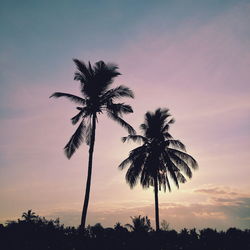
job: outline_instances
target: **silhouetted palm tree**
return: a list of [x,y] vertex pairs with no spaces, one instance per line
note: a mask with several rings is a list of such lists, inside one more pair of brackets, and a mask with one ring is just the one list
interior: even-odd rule
[[140,214],[139,216],[137,216],[131,217],[132,221],[132,224],[126,224],[125,226],[132,230],[132,231],[137,232],[149,232],[151,229],[151,225],[150,220],[147,216],[143,217],[142,218]]
[[119,166],[120,169],[124,169],[128,164],[129,166],[126,175],[126,180],[132,189],[136,185],[138,178],[143,188],[148,188],[152,185],[154,187],[155,201],[155,212],[156,230],[159,231],[159,219],[158,196],[158,191],[162,186],[165,192],[167,186],[170,192],[171,190],[169,176],[174,182],[179,189],[179,182],[182,183],[186,182],[186,179],[182,172],[188,177],[192,178],[192,172],[190,168],[196,169],[198,166],[194,158],[185,152],[185,145],[178,140],[173,139],[169,132],[169,128],[170,124],[174,123],[174,119],[169,119],[170,115],[168,109],[157,109],[154,113],[148,112],[145,115],[145,122],[140,127],[144,135],[131,135],[122,138],[123,142],[131,140],[133,141],[142,143],[142,145],[132,150],[129,155]]
[[36,212],[32,212],[32,210],[28,210],[28,211],[23,213],[22,215],[22,219],[23,218],[27,221],[29,222],[32,221],[32,220],[37,218],[38,216],[34,213]]
[[114,120],[127,129],[130,134],[134,134],[135,132],[131,126],[122,119],[122,115],[124,114],[133,112],[131,106],[121,103],[114,103],[115,100],[124,97],[128,97],[133,98],[134,96],[133,92],[128,88],[122,85],[112,89],[109,88],[113,82],[115,77],[119,76],[118,68],[115,64],[107,63],[107,64],[102,61],[96,62],[93,67],[89,61],[87,66],[84,62],[75,59],[73,60],[77,67],[77,71],[75,74],[74,80],[80,81],[82,98],[81,97],[66,93],[57,92],[51,95],[51,97],[59,98],[60,97],[65,97],[79,105],[76,109],[80,112],[71,119],[73,126],[80,121],[80,124],[64,148],[66,155],[69,159],[84,140],[89,147],[88,173],[86,185],[85,197],[81,221],[81,228],[85,228],[86,217],[89,199],[90,191],[92,167],[93,153],[94,149],[97,115],[106,112],[109,118]]

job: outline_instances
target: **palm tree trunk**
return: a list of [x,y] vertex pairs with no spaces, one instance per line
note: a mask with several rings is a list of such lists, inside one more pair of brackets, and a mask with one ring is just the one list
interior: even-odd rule
[[88,172],[86,186],[85,196],[83,208],[80,228],[83,229],[85,228],[86,219],[88,206],[90,194],[91,178],[92,172],[92,168],[93,156],[95,139],[96,121],[96,114],[94,114],[92,118],[92,125],[91,138],[89,148],[89,153],[88,168]]
[[155,177],[154,180],[154,186],[155,202],[155,217],[156,227],[156,231],[159,231],[159,213],[158,198],[158,184],[157,177]]

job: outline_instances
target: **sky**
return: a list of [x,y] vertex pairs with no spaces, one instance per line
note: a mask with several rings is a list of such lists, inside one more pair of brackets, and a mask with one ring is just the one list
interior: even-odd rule
[[[160,107],[169,109],[176,122],[170,129],[171,134],[185,144],[188,152],[198,161],[199,169],[193,173],[193,178],[178,189],[172,185],[172,192],[159,192],[160,220],[166,220],[172,229],[209,227],[224,230],[230,227],[250,228],[250,139],[250,77],[249,73],[250,59],[250,1],[240,0],[167,0],[163,1],[131,0],[83,1],[77,0],[33,1],[1,0],[0,19],[0,127],[0,223],[20,218],[23,212],[31,209],[39,215],[54,219],[58,217],[66,225],[79,225],[86,181],[88,148],[83,144],[69,161],[62,150],[75,129],[70,120],[76,113],[74,104],[64,99],[49,99],[50,95],[56,91],[79,94],[79,83],[72,79],[76,69],[72,59],[95,62],[101,60],[118,64],[121,75],[115,80],[114,87],[122,84],[131,88],[135,94],[135,100],[127,99],[123,101],[133,106],[134,113],[123,117],[140,133],[139,126],[143,121],[145,113]],[[117,166],[137,144],[122,144],[120,137],[128,135],[125,130],[104,116],[100,116],[97,129],[92,181],[87,223],[93,225],[98,222],[107,228],[119,221],[123,224],[131,222],[130,216],[147,215],[154,226],[154,195],[152,189],[144,190],[139,184],[131,190],[125,180],[125,171],[120,171]]]

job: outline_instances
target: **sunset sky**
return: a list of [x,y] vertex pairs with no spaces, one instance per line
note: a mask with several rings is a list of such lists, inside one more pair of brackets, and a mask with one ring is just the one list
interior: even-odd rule
[[[250,1],[238,0],[138,0],[98,0],[86,1],[82,0],[34,1],[2,0],[0,12],[0,125],[0,223],[19,218],[22,213],[30,209],[47,218],[60,218],[65,225],[79,226],[85,188],[88,148],[83,144],[70,161],[64,156],[63,148],[76,128],[69,121],[76,113],[75,105],[64,99],[48,99],[55,90],[79,95],[79,83],[73,80],[75,68],[72,58],[95,62],[99,60],[118,63],[122,75],[116,79],[114,86],[122,84],[131,88],[135,94],[135,100],[126,99],[122,100],[133,106],[134,113],[123,117],[139,132],[139,126],[143,121],[145,112],[166,106],[176,120],[169,132],[187,146],[187,151],[199,162],[199,170],[195,171],[192,179],[181,185],[179,190],[174,187],[171,193],[159,192],[160,220],[166,219],[172,229],[210,227],[220,229],[231,227],[250,228],[250,48]],[[130,216],[148,215],[154,226],[154,197],[152,189],[143,190],[139,184],[131,191],[124,178],[126,171],[120,171],[117,166],[137,144],[123,144],[120,138],[127,135],[126,131],[117,124],[104,116],[100,116],[97,128],[91,191],[87,223],[92,225],[99,222],[106,227],[112,226],[119,221],[124,224],[130,222]]]

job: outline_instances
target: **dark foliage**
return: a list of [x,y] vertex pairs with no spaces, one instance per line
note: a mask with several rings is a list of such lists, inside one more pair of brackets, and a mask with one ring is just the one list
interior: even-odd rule
[[119,166],[120,169],[124,169],[128,165],[128,169],[125,177],[128,184],[133,188],[139,180],[143,188],[149,188],[150,186],[154,187],[155,203],[155,213],[156,231],[160,230],[159,215],[159,208],[158,193],[162,188],[166,193],[166,189],[171,190],[169,179],[172,179],[176,186],[179,188],[179,183],[186,183],[186,178],[192,178],[192,169],[197,169],[198,165],[195,159],[190,155],[186,153],[185,145],[180,141],[173,138],[169,132],[170,125],[174,123],[174,119],[171,116],[168,109],[159,109],[154,112],[148,112],[145,114],[144,123],[140,125],[142,131],[142,135],[130,135],[122,138],[122,142],[129,141],[139,142],[141,145],[130,151],[129,155]]
[[[59,223],[59,219],[53,220],[48,220],[36,215],[30,209],[28,213],[24,213],[21,220],[7,222],[5,226],[0,223],[0,249],[13,250],[21,249],[24,250],[42,250],[46,249],[57,250],[92,250],[96,249],[115,250],[136,250],[140,249],[147,250],[157,249],[166,250],[233,250],[237,249],[242,250],[246,250],[250,249],[250,230],[242,230],[234,228],[230,228],[226,232],[213,230],[209,228],[201,230],[198,232],[194,229],[184,229],[179,232],[172,230],[163,230],[156,232],[150,227],[150,221],[145,217],[132,217],[132,224],[130,230],[118,223],[112,228],[105,228],[99,223],[93,226],[88,226],[84,232],[73,227],[65,227]],[[149,226],[142,230],[141,229],[143,225]],[[136,230],[135,225],[136,225],[141,230]]]

